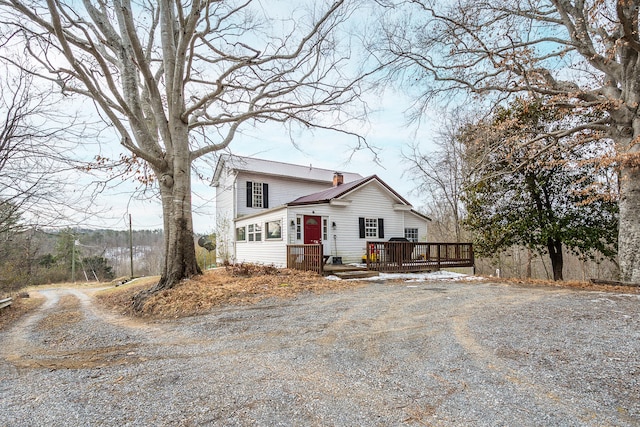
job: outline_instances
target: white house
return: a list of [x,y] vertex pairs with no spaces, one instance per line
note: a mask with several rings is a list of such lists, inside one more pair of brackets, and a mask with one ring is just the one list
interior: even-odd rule
[[426,241],[428,218],[414,210],[410,203],[375,175],[365,177],[355,174],[251,158],[226,155],[219,159],[212,184],[216,189],[217,239],[219,261],[227,259],[239,262],[253,262],[286,266],[286,244],[322,243],[325,256],[344,262],[359,262],[366,252],[366,241],[385,241],[393,237],[405,237],[413,241]]

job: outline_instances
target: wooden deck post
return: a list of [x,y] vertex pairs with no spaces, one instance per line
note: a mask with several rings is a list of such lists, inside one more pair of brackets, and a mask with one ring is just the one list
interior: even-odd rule
[[323,244],[304,244],[302,245],[287,245],[287,268],[309,271],[316,271],[319,275],[323,273],[324,269]]

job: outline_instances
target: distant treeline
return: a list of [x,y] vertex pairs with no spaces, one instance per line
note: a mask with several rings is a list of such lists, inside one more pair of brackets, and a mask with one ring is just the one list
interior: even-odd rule
[[[108,281],[121,276],[130,276],[131,270],[130,231],[111,230],[67,229],[61,231],[27,228],[0,233],[0,294],[8,292],[30,285],[71,281]],[[135,276],[160,274],[163,261],[163,230],[134,230],[132,234],[133,248],[133,271]]]

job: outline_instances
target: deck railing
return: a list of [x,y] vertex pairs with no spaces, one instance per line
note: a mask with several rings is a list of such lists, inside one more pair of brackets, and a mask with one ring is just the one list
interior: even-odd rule
[[434,243],[412,242],[367,242],[367,269],[384,272],[408,272],[437,270],[448,267],[473,267],[475,262],[472,243]]
[[302,245],[287,245],[287,268],[309,271],[313,271],[322,274],[324,262],[323,255],[323,244],[304,244]]

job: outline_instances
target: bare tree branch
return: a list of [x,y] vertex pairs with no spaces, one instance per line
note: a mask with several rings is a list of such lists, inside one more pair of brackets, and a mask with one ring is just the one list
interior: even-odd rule
[[[587,120],[561,130],[556,129],[539,137],[550,141],[570,135],[584,135],[586,130],[591,130],[599,136],[614,140],[621,177],[620,222],[619,255],[623,280],[640,282],[640,183],[640,86],[637,82],[640,71],[639,0],[545,0],[532,2],[513,0],[464,0],[443,3],[427,0],[413,0],[408,3],[398,1],[395,6],[402,7],[403,19],[384,18],[380,38],[371,45],[381,59],[394,61],[387,78],[400,81],[418,100],[417,116],[431,103],[446,96],[448,100],[463,101],[496,106],[515,95],[536,97],[570,110],[573,115],[583,115]],[[586,145],[590,139],[579,137]]]
[[179,280],[199,272],[193,252],[191,206],[191,163],[199,157],[228,147],[243,125],[258,125],[264,121],[295,122],[310,128],[329,129],[351,135],[363,146],[364,139],[349,128],[350,121],[362,119],[362,113],[352,113],[351,106],[366,110],[361,99],[363,79],[376,70],[357,72],[351,64],[352,54],[346,27],[355,6],[347,0],[302,4],[275,18],[255,0],[216,1],[212,0],[194,0],[187,2],[172,0],[143,1],[139,0],[47,0],[46,4],[24,0],[0,0],[0,23],[16,36],[9,41],[13,48],[26,50],[40,66],[38,73],[56,81],[65,92],[91,98],[120,135],[123,146],[135,157],[147,161],[156,177],[163,206],[167,257],[161,286],[172,286]]

